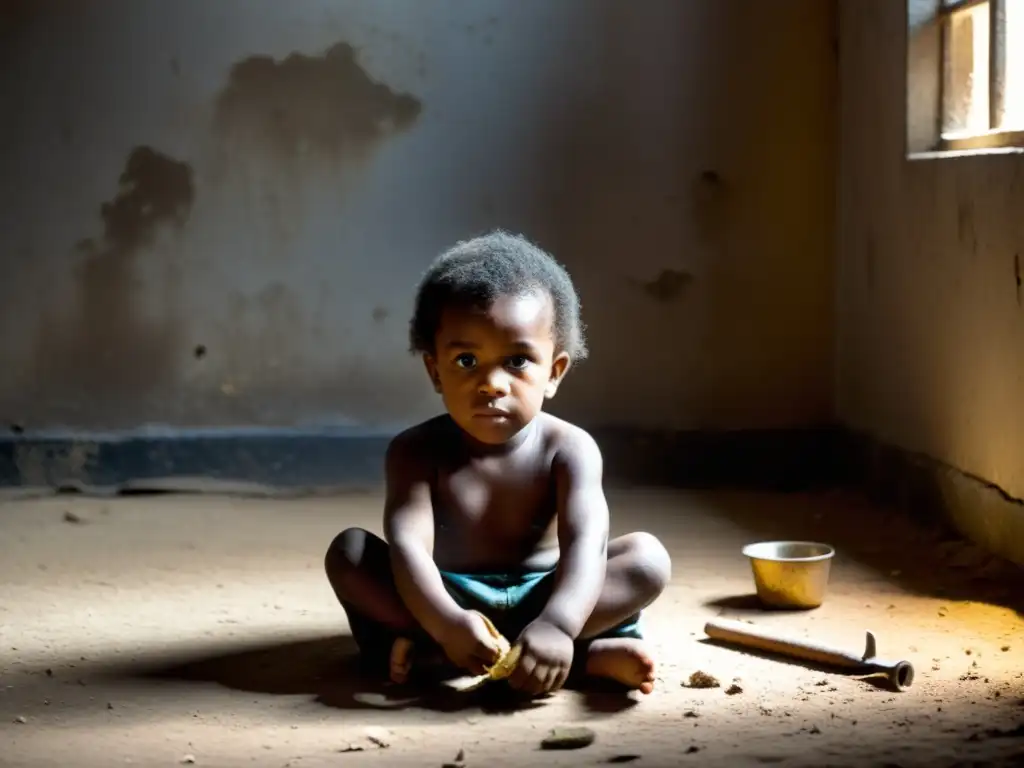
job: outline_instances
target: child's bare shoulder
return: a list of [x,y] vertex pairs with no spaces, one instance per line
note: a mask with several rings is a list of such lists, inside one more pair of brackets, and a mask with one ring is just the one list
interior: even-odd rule
[[552,452],[553,462],[556,467],[580,470],[600,470],[602,465],[602,456],[600,448],[594,437],[586,430],[572,423],[548,414],[544,414],[544,425],[546,442]]
[[407,428],[393,437],[387,447],[388,465],[396,470],[404,469],[429,468],[436,464],[438,457],[446,452],[445,447],[451,443],[451,421],[447,415],[441,415]]

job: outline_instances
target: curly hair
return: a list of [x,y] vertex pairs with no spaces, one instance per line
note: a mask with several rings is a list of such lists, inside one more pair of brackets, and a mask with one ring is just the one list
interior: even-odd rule
[[435,339],[442,312],[446,306],[456,305],[486,308],[500,297],[529,295],[541,291],[550,296],[554,309],[554,335],[557,352],[567,352],[574,361],[584,360],[588,353],[580,311],[580,301],[569,274],[550,254],[521,236],[496,229],[487,234],[457,243],[434,260],[420,283],[410,324],[410,347],[412,352],[434,354]]

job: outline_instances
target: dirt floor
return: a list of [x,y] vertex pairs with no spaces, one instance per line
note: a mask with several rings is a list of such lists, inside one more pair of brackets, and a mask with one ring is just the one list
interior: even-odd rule
[[[106,499],[65,496],[0,500],[0,764],[7,766],[175,766],[443,766],[491,766],[631,764],[641,766],[711,765],[904,766],[1011,765],[1024,754],[1024,586],[1021,571],[845,495],[694,494],[631,488],[610,493],[616,531],[646,529],[663,538],[675,558],[673,584],[648,615],[659,666],[658,687],[649,697],[563,691],[529,709],[509,712],[490,696],[391,691],[354,673],[346,623],[321,572],[323,549],[338,530],[357,523],[379,531],[380,497],[374,494],[282,500],[193,495],[132,496]],[[704,621],[719,614],[745,619],[859,652],[868,628],[877,634],[880,655],[912,660],[918,676],[909,692],[892,693],[876,680],[742,653],[702,642]],[[741,544],[772,537],[822,539],[838,547],[827,603],[806,613],[762,613],[749,596],[753,585]],[[539,742],[555,727],[583,725],[597,734],[594,743],[577,751],[540,752]],[[698,669],[719,678],[721,687],[697,690],[685,684]]]

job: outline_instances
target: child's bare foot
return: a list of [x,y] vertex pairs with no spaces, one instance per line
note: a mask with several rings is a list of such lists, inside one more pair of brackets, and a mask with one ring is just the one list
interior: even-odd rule
[[605,638],[595,640],[589,645],[585,670],[587,675],[610,679],[649,695],[653,690],[655,677],[654,672],[655,664],[648,654],[642,641],[630,638]]
[[412,660],[413,643],[409,638],[397,637],[393,644],[390,656],[390,678],[393,683],[401,685],[407,681],[412,668]]
[[447,662],[443,652],[438,648],[428,643],[415,644],[410,638],[399,637],[394,641],[390,656],[390,668],[389,673],[391,682],[400,685],[409,682],[410,678],[414,672],[422,672],[428,676],[443,670]]

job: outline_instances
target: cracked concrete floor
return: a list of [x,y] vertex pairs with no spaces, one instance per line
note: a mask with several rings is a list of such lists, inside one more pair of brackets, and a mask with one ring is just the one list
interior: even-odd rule
[[[615,531],[647,529],[663,538],[675,558],[673,584],[648,615],[660,673],[655,694],[624,700],[565,691],[531,709],[510,713],[492,709],[486,700],[454,697],[400,700],[351,675],[346,624],[321,573],[322,552],[336,531],[356,523],[379,530],[380,496],[372,493],[293,499],[244,498],[207,495],[6,498],[0,505],[0,763],[6,766],[206,765],[211,766],[441,766],[463,751],[465,766],[592,765],[612,761],[641,765],[1010,765],[1024,753],[1024,585],[1020,570],[845,494],[764,495],[632,489],[610,492]],[[877,633],[881,654],[911,659],[918,680],[908,692],[894,693],[866,679],[745,654],[701,642],[704,621],[719,614],[740,617],[853,650],[861,650],[866,628]],[[773,537],[821,539],[838,547],[827,602],[815,612],[762,614],[748,601],[752,580],[739,548],[748,541]],[[584,724],[597,732],[593,745],[574,752],[538,752],[538,742],[553,726]],[[723,687],[701,690],[682,685],[699,669],[720,678]],[[743,692],[725,694],[735,678]]]

